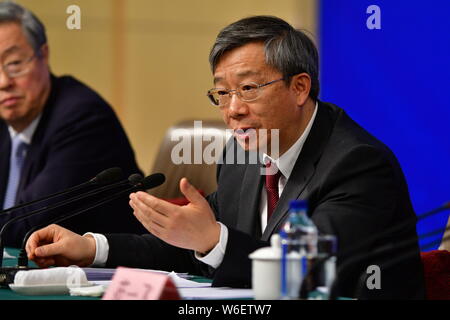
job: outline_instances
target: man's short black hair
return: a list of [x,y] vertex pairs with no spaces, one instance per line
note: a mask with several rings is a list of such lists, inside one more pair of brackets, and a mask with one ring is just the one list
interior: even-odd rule
[[287,22],[279,18],[272,16],[252,16],[240,20],[231,24],[223,29],[218,35],[210,53],[209,59],[212,71],[214,72],[218,62],[224,53],[252,42],[263,42],[265,49],[266,63],[270,66],[281,72],[285,78],[286,83],[289,84],[292,76],[301,73],[307,73],[311,78],[311,89],[309,95],[313,100],[317,100],[319,92],[319,82],[318,78],[319,70],[319,66],[318,51],[312,40],[303,32],[294,28]]

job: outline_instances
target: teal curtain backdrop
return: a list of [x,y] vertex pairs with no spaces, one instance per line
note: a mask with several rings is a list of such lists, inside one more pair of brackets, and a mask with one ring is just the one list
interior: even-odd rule
[[[398,158],[405,174],[416,213],[420,215],[450,200],[450,0],[415,1],[409,0],[321,0],[319,6],[319,44],[321,55],[321,100],[332,102],[345,109],[352,118],[391,148]],[[418,235],[440,228],[444,228],[449,215],[448,211],[418,222]],[[374,20],[374,11],[366,12],[371,4],[379,7],[379,21]],[[442,233],[436,237],[420,239],[421,246],[442,237]],[[367,19],[373,24],[380,22],[381,29],[368,29]],[[436,249],[436,245],[422,250]]]

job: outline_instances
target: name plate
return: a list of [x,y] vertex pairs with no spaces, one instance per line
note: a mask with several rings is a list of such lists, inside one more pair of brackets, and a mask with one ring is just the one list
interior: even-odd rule
[[118,267],[113,277],[111,282],[102,298],[104,300],[177,300],[181,299],[175,285],[170,277],[166,275],[157,273],[122,267]]

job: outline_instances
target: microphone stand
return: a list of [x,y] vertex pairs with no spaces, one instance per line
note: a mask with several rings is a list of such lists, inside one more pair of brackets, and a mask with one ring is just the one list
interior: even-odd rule
[[1,269],[3,258],[3,250],[4,248],[2,239],[5,231],[9,225],[17,221],[19,221],[29,217],[30,216],[62,207],[77,201],[97,194],[114,188],[119,187],[128,183],[128,179],[123,181],[119,182],[112,185],[108,185],[100,188],[81,195],[79,195],[70,199],[61,201],[55,204],[41,208],[13,218],[7,221],[0,230],[0,267]]
[[[135,179],[135,175],[130,175],[128,182],[135,184],[133,186],[117,193],[111,197],[106,197],[101,200],[96,202],[93,206],[89,205],[83,207],[82,211],[73,211],[68,214],[53,219],[51,223],[59,222],[90,210],[122,196],[126,193],[142,190],[148,190],[164,183],[165,179],[164,174],[156,173],[138,181]],[[14,267],[0,267],[0,287],[8,287],[9,283],[14,283],[15,274],[19,271],[33,269],[28,267],[28,261],[25,248],[27,240],[31,233],[30,231],[26,235],[22,245],[21,251],[18,258],[18,266]],[[3,259],[3,248],[0,246],[1,256]],[[4,226],[0,233],[0,241],[1,239],[2,232],[5,228]],[[86,197],[100,192],[97,192],[89,195],[84,195]],[[20,216],[20,218],[25,218],[27,217]]]
[[[102,179],[106,175],[110,178],[115,176],[113,175],[122,176],[122,170],[117,167],[114,168],[110,168],[105,170],[100,173],[95,177],[90,180],[80,184],[44,197],[9,208],[0,211],[0,214],[8,214],[16,210],[21,209],[25,207],[58,197],[58,196],[71,193],[78,190],[83,189],[88,186],[99,184],[99,178]],[[100,180],[100,186],[104,183]]]
[[[9,283],[14,283],[14,279],[15,275],[18,271],[21,271],[33,269],[39,269],[37,268],[28,268],[28,260],[25,249],[26,242],[24,238],[23,246],[19,254],[18,261],[18,265],[14,267],[1,267],[2,262],[3,258],[3,247],[1,244],[1,236],[4,230],[8,223],[0,230],[0,258],[1,256],[0,265],[0,287],[8,287]],[[26,218],[30,215],[25,216],[20,216],[15,218],[20,218],[22,219],[17,219],[13,221],[12,220],[8,221],[8,222],[12,221],[12,222]],[[70,214],[62,217],[58,217],[58,219],[53,219],[56,221],[63,218],[67,216],[69,218]],[[93,195],[99,192],[94,193],[89,195],[84,195],[87,197]],[[90,210],[88,207],[85,211]],[[26,237],[30,235],[27,233]]]
[[74,210],[67,214],[62,216],[59,216],[51,220],[50,222],[33,227],[32,229],[28,231],[23,240],[21,248],[18,259],[18,268],[28,267],[28,260],[26,251],[25,247],[28,240],[32,233],[48,225],[55,224],[59,223],[65,220],[86,212],[96,208],[109,202],[117,199],[121,197],[126,193],[133,192],[140,189],[138,186],[134,186],[127,189],[121,191],[117,193],[112,196],[96,202],[92,205],[85,206],[80,210]]

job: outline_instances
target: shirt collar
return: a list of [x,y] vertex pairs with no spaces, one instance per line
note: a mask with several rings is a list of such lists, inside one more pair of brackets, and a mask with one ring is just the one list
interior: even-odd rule
[[32,139],[38,125],[41,118],[42,114],[39,114],[31,123],[30,125],[21,132],[18,132],[15,130],[10,126],[8,126],[8,128],[10,135],[11,139],[13,139],[17,136],[18,136],[20,140],[21,140],[27,144],[31,144]]
[[318,107],[318,102],[316,102],[314,111],[312,116],[307,126],[301,136],[297,140],[282,156],[277,159],[273,159],[268,155],[264,153],[263,158],[264,163],[267,163],[269,161],[276,164],[278,168],[286,179],[289,179],[290,176],[296,161],[310,132],[316,116]]

